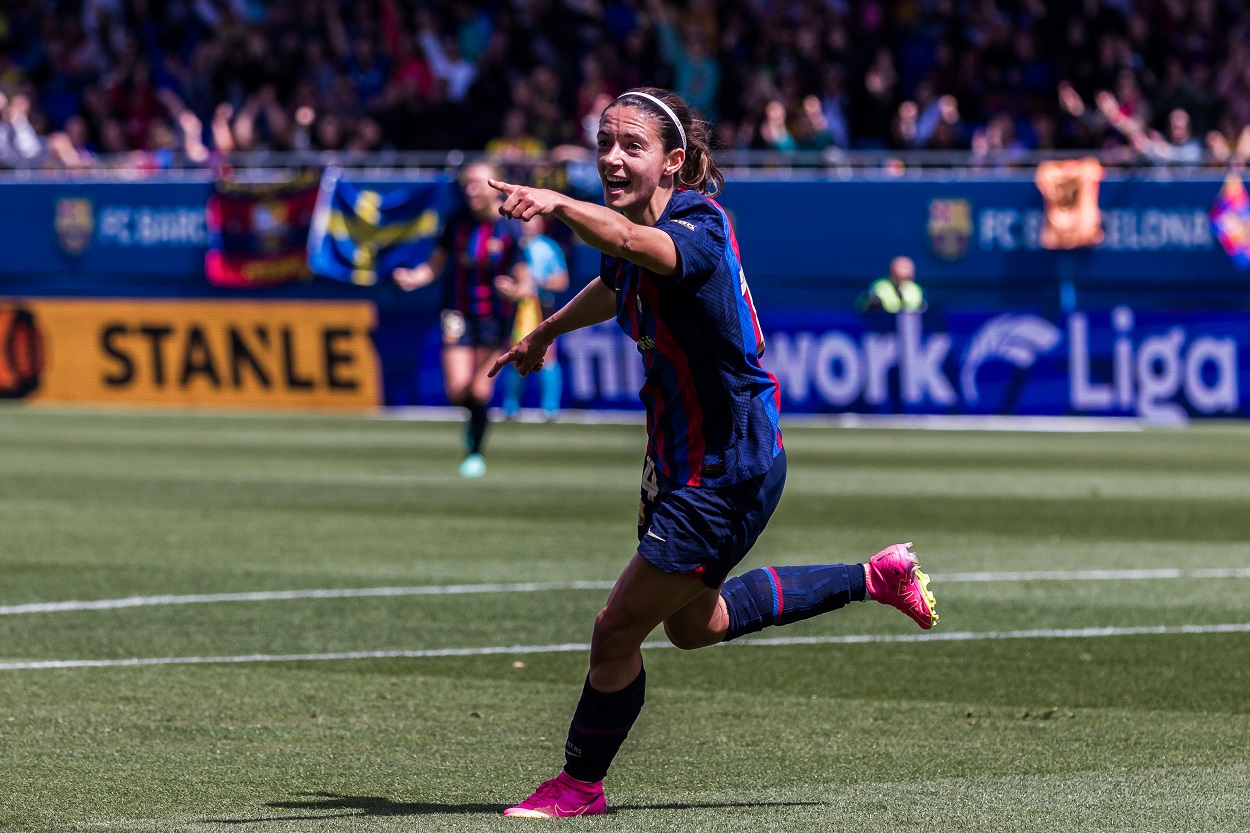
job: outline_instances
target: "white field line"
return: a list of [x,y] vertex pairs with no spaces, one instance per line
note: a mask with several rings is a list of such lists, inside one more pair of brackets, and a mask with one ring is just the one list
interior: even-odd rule
[[408,586],[340,589],[320,589],[281,591],[264,591],[214,594],[142,596],[90,601],[69,601],[0,606],[0,615],[120,609],[137,607],[229,602],[261,602],[286,600],[351,598],[532,592],[562,590],[609,590],[614,582],[575,581],[571,582]]
[[[0,671],[89,668],[119,668],[148,666],[336,661],[368,659],[413,659],[501,655],[516,656],[558,653],[585,653],[591,648],[588,643],[545,644],[416,650],[369,651],[311,654],[262,654],[208,657],[133,658],[106,660],[60,660],[0,662]],[[805,637],[755,638],[716,647],[721,648],[840,644],[944,642],[962,642],[992,640],[1097,638],[1140,636],[1250,633],[1250,623],[1233,624],[1018,630],[993,632],[960,631],[897,635],[865,635]],[[643,647],[649,649],[673,648],[669,642],[645,642]]]
[[[609,590],[614,583],[610,581],[574,581],[568,582],[407,586],[339,589],[321,589],[181,595],[138,596],[104,600],[48,602],[0,606],[0,615],[107,610],[153,606],[237,602],[261,602],[285,600],[454,595],[575,590]],[[1202,569],[1163,568],[1159,569],[1063,571],[990,572],[932,574],[931,580],[941,583],[1048,581],[1109,581],[1250,578],[1250,568],[1224,568]]]

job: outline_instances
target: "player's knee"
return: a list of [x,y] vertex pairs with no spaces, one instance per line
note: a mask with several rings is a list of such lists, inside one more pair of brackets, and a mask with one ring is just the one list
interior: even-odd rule
[[469,408],[489,402],[490,396],[480,396],[471,383],[461,385],[449,385],[445,388],[449,403],[456,406]]
[[682,650],[693,650],[709,646],[722,640],[718,637],[710,633],[707,628],[692,628],[668,622],[664,622],[664,629],[666,636],[675,647]]
[[642,640],[636,634],[637,629],[628,617],[606,606],[596,617],[592,638],[595,647],[600,653],[610,654],[620,652],[631,652],[637,649]]
[[596,617],[593,632],[593,639],[596,643],[605,645],[615,640],[623,630],[623,619],[605,606]]

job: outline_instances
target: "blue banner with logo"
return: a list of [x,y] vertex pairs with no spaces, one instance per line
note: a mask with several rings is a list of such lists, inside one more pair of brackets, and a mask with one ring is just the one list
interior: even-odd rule
[[1082,271],[1100,277],[1141,278],[1209,275],[1248,280],[1235,267],[1214,234],[1209,216],[1224,183],[1221,177],[1187,180],[1109,178],[1101,183],[1099,196],[1104,238],[1099,246],[1075,252],[1046,251],[1040,244],[1044,210],[1042,197],[1030,176],[1013,179],[814,182],[737,181],[728,184],[720,202],[733,213],[748,275],[860,277],[884,273],[889,257],[899,253],[916,259],[918,278],[940,281],[945,278],[1022,279],[1052,276],[1063,262],[1079,256]]
[[[762,362],[780,381],[783,414],[876,414],[1075,415],[1132,417],[1158,422],[1179,422],[1191,417],[1250,417],[1250,316],[1212,312],[1183,314],[1141,311],[1123,307],[1056,315],[1025,311],[950,311],[940,314],[856,314],[814,310],[774,310],[760,313],[768,347]],[[637,393],[644,379],[637,347],[610,323],[564,335],[558,343],[569,405],[597,409],[639,409]]]
[[0,261],[0,275],[43,275],[160,274],[175,280],[194,275],[203,283],[204,260],[209,240],[204,211],[213,186],[208,182],[47,182],[5,182],[0,207],[0,243],[6,254]]

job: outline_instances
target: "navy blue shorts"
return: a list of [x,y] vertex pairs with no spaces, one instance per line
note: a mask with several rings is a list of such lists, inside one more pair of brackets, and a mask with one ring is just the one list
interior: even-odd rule
[[470,347],[485,346],[495,348],[501,347],[511,334],[511,325],[503,319],[495,316],[467,316],[455,310],[443,310],[440,319],[444,346],[463,346]]
[[767,472],[749,480],[723,488],[690,487],[669,481],[656,472],[650,459],[645,462],[638,526],[638,553],[650,563],[666,572],[698,577],[709,588],[716,589],[750,550],[764,529],[780,500],[787,472],[786,456],[783,449]]

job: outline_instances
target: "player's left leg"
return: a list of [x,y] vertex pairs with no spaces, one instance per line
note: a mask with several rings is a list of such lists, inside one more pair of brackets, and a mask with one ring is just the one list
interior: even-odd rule
[[724,642],[772,626],[789,624],[841,608],[853,601],[874,600],[901,610],[926,631],[937,623],[936,602],[928,587],[929,578],[919,569],[919,562],[906,543],[885,548],[864,564],[841,564],[759,568],[727,580],[721,588],[720,599],[726,607]]
[[[772,626],[789,624],[844,607],[852,601],[876,600],[904,611],[923,629],[931,628],[938,621],[933,596],[928,590],[928,580],[907,545],[893,545],[863,564],[826,564],[759,568],[723,581],[718,592],[698,599],[665,621],[666,633],[677,648],[696,648],[729,640]],[[705,581],[724,577],[754,545],[779,501],[787,470],[784,452],[776,458],[773,468],[758,483],[754,481],[726,491],[714,504],[708,503],[705,517],[715,508],[735,514],[740,522],[727,527],[734,532],[726,536],[704,575]],[[663,515],[656,522],[660,537],[669,538]],[[640,539],[641,546],[650,547],[652,542]]]
[[570,725],[565,748],[566,763],[560,775],[544,783],[525,801],[504,811],[506,816],[553,817],[599,814],[607,810],[601,782],[642,709],[645,698],[645,674],[640,647],[648,634],[659,624],[692,601],[711,592],[696,578],[664,572],[636,554],[621,574],[596,622],[592,636],[590,670]]
[[442,362],[446,395],[450,403],[465,408],[469,415],[466,426],[465,443],[466,455],[460,466],[460,474],[465,477],[481,477],[485,472],[485,462],[480,453],[481,436],[484,431],[486,408],[475,398],[474,389],[476,373],[476,348],[468,344],[457,343],[444,346],[442,353]]
[[[493,346],[476,345],[472,348],[472,365],[464,401],[469,413],[469,419],[466,441],[470,457],[481,460],[485,447],[485,438],[489,421],[488,408],[494,392],[494,381],[487,374],[499,349]],[[484,473],[484,459],[482,469]]]

